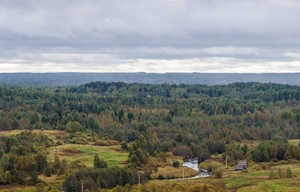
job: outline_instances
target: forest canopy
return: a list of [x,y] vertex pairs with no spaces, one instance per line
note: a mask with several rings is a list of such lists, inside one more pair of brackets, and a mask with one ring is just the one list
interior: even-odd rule
[[93,82],[82,86],[64,87],[37,87],[33,86],[23,87],[4,85],[0,85],[0,130],[29,129],[50,129],[65,130],[71,133],[79,131],[91,131],[116,140],[134,141],[142,134],[151,140],[172,141],[182,144],[200,143],[204,139],[223,140],[227,143],[234,141],[246,140],[269,139],[279,135],[286,138],[299,138],[300,132],[298,128],[300,120],[300,110],[299,106],[300,88],[295,86],[277,84],[245,83],[237,83],[226,85],[217,85],[209,86],[205,85],[165,84],[128,84],[120,82],[111,83],[103,82]]

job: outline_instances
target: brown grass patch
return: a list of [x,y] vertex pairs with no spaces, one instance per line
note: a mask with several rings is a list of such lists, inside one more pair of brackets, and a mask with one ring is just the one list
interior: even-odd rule
[[300,186],[300,181],[294,181],[294,183],[293,181],[291,185],[294,186]]
[[79,150],[66,148],[62,148],[61,151],[62,152],[58,155],[63,156],[71,156],[79,154],[82,154],[83,152]]
[[124,150],[120,148],[115,148],[114,151],[122,153],[123,151],[124,153]]
[[175,168],[172,166],[165,166],[163,167],[158,167],[158,170],[156,174],[153,170],[153,172],[151,176],[156,179],[159,175],[161,175],[165,178],[172,177],[177,178],[181,178],[183,174],[183,170],[184,168],[184,173],[185,177],[190,177],[198,175],[198,171],[192,169],[187,167],[182,167]]

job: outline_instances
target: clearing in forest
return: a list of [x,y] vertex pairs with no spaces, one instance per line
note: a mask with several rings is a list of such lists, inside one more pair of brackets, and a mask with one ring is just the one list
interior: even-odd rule
[[80,164],[83,164],[88,167],[93,167],[93,162],[95,154],[98,154],[100,158],[105,160],[108,164],[109,167],[114,166],[116,166],[123,167],[126,162],[128,155],[128,153],[120,150],[120,145],[110,146],[95,146],[91,145],[69,144],[65,144],[63,145],[57,146],[49,148],[49,153],[50,153],[49,157],[51,162],[53,160],[55,156],[58,156],[61,160],[65,159],[68,162],[76,162]]

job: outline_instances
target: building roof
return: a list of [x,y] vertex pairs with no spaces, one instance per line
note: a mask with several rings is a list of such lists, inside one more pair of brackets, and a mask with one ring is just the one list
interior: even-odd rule
[[238,165],[247,165],[247,160],[240,160],[239,162],[238,160]]
[[247,161],[248,160],[242,160],[238,161],[238,162],[235,166],[235,170],[243,170],[248,168]]

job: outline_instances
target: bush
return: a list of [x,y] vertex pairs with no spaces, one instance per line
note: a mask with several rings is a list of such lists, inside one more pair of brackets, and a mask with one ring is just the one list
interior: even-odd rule
[[286,174],[287,179],[288,178],[292,178],[292,171],[288,168],[287,167]]
[[44,172],[44,173],[46,177],[51,177],[54,171],[52,167],[47,167]]
[[56,144],[57,145],[61,145],[64,144],[60,141],[57,141]]
[[62,138],[62,136],[60,135],[56,135],[56,139],[61,140]]
[[177,161],[173,161],[173,164],[172,162],[173,167],[179,167],[180,165],[181,164]]
[[109,142],[106,140],[97,140],[94,144],[94,145],[99,146],[110,146]]
[[120,144],[121,144],[121,148],[124,150],[128,150],[128,146],[126,141],[123,140]]
[[215,178],[222,178],[223,174],[223,172],[219,169],[215,171],[214,172]]
[[213,168],[213,165],[208,165],[207,170],[207,171],[212,172]]
[[157,178],[159,180],[163,180],[164,178],[165,177],[161,174],[159,174]]
[[95,154],[94,159],[94,168],[104,168],[108,167],[107,162],[104,160],[99,158],[98,154]]
[[155,173],[159,172],[158,171],[158,167],[159,166],[155,165],[154,170]]

